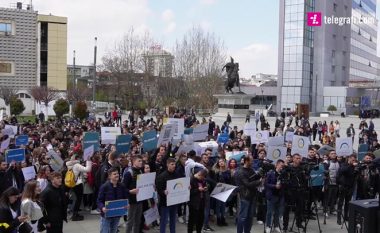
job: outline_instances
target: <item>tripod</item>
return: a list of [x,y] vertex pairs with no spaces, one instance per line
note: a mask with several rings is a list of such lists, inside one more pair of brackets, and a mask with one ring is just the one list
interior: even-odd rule
[[[312,204],[311,213],[309,214],[315,213],[317,222],[318,224],[318,228],[320,233],[322,233],[322,231],[320,225],[319,217],[318,212],[318,208],[316,203],[313,199]],[[305,222],[305,226],[304,231],[305,232],[307,231],[307,227],[310,220],[310,218],[307,218]]]

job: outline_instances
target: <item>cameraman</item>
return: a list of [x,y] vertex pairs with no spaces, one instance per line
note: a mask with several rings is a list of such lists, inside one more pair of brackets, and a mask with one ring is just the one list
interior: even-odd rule
[[345,220],[348,220],[348,205],[350,200],[351,200],[354,190],[355,185],[356,177],[358,173],[357,166],[358,164],[355,156],[351,154],[348,158],[348,159],[347,163],[343,164],[342,165],[339,169],[337,177],[339,185],[338,206],[338,213],[337,224],[340,225],[342,224],[342,212],[343,202],[344,204],[344,216],[343,216]]
[[367,199],[373,199],[376,197],[378,180],[379,178],[378,174],[374,166],[372,166],[373,156],[373,154],[369,153],[364,156],[363,160],[359,165],[359,173],[357,187],[357,198],[358,200]]
[[292,165],[287,168],[289,175],[289,192],[290,194],[285,207],[283,219],[283,226],[284,232],[287,232],[289,220],[289,214],[291,206],[293,205],[295,206],[295,210],[296,226],[303,229],[304,227],[302,224],[303,219],[302,216],[304,209],[304,202],[305,194],[307,186],[307,175],[304,168],[301,165],[301,155],[297,154],[293,154],[293,161]]

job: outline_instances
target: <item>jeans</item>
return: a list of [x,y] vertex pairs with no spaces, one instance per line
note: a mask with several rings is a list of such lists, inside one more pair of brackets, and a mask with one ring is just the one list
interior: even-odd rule
[[121,217],[117,217],[107,218],[101,217],[100,233],[116,233],[117,231],[120,218]]
[[78,214],[80,206],[82,201],[83,195],[83,184],[78,184],[80,185],[76,185],[73,189],[74,194],[75,192],[76,198],[73,211],[75,216],[75,214]]
[[160,233],[165,233],[166,231],[166,226],[168,222],[168,216],[170,219],[169,225],[170,231],[170,233],[175,233],[176,223],[177,206],[176,205],[172,206],[164,207],[165,206],[160,207],[160,212],[161,216],[160,221]]
[[189,218],[187,230],[188,233],[192,233],[195,225],[196,231],[197,233],[201,233],[203,224],[204,215],[200,214],[199,215],[199,210],[205,208],[202,206],[201,208],[197,209],[195,209],[191,207],[189,207]]
[[255,204],[254,200],[249,200],[241,199],[240,202],[240,207],[238,220],[237,225],[237,233],[250,233],[252,226]]
[[126,232],[129,233],[140,233],[140,226],[141,218],[143,211],[143,203],[139,202],[141,203],[134,204],[130,204],[129,207],[127,221],[127,225]]
[[206,228],[209,224],[210,208],[211,204],[211,200],[210,196],[208,192],[205,192],[205,201],[204,216],[204,220],[203,224]]
[[266,225],[267,227],[271,227],[272,225],[272,214],[273,216],[273,223],[274,227],[278,227],[280,226],[279,221],[279,217],[282,213],[281,212],[283,208],[284,202],[284,198],[282,197],[276,196],[272,196],[272,198],[271,200],[267,200],[267,206],[266,221]]
[[222,202],[223,201],[216,200],[216,214],[217,218],[224,218],[225,210],[226,203]]

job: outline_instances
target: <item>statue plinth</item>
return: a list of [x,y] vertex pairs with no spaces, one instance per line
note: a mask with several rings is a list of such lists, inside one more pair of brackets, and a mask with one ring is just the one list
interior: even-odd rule
[[249,95],[241,93],[238,93],[234,94],[220,94],[212,95],[218,99],[218,112],[213,116],[218,117],[226,117],[228,112],[233,117],[246,117],[246,116],[249,112],[249,107],[251,103],[251,99],[256,96],[254,95]]

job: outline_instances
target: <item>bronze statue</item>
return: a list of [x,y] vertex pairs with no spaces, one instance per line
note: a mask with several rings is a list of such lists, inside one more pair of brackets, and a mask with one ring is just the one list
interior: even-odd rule
[[222,69],[222,72],[226,67],[227,77],[228,77],[226,82],[225,85],[226,93],[231,93],[233,94],[232,88],[235,86],[239,87],[239,93],[240,91],[239,75],[238,73],[239,69],[239,65],[238,63],[234,63],[234,59],[231,57],[230,56],[231,61],[226,64],[225,65]]

